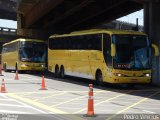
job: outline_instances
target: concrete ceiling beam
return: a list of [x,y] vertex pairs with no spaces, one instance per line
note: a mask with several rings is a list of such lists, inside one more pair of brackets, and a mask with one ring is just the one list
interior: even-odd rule
[[160,2],[160,0],[129,0],[132,1],[144,4],[144,3],[153,2]]
[[67,10],[62,14],[56,17],[57,18],[51,18],[54,20],[45,23],[43,27],[46,28],[52,25],[57,23],[58,22],[71,15],[80,10],[84,7],[88,5],[92,2],[94,1],[88,0],[84,0],[82,1],[77,5],[73,5],[73,7],[68,10]]
[[25,25],[27,28],[34,24],[35,23],[49,12],[54,8],[63,2],[65,0],[57,0],[59,1],[55,0],[42,0],[40,1],[33,7],[32,8],[25,17]]

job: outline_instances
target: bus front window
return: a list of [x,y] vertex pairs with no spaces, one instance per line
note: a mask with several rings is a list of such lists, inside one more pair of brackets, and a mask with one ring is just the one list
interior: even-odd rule
[[113,43],[115,43],[116,47],[116,55],[113,59],[113,62],[114,68],[119,69],[131,69],[135,70],[140,69],[150,69],[151,65],[151,51],[149,46],[149,42],[148,38],[144,35],[113,35]]
[[46,58],[46,45],[44,43],[32,42],[22,42],[20,50],[20,57],[21,61],[32,62],[45,62]]
[[21,61],[25,61],[28,62],[32,60],[31,57],[32,59],[33,53],[33,48],[31,47],[22,47],[20,50],[20,55]]
[[33,61],[36,62],[45,62],[46,58],[45,60],[46,56],[46,45],[43,43],[35,43],[33,44],[34,52]]

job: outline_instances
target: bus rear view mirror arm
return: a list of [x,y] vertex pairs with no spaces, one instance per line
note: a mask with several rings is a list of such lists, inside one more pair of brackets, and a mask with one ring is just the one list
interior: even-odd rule
[[154,50],[154,56],[159,56],[159,49],[157,45],[153,44],[152,45],[152,46]]
[[115,44],[112,43],[111,46],[111,55],[113,58],[116,54],[116,48]]

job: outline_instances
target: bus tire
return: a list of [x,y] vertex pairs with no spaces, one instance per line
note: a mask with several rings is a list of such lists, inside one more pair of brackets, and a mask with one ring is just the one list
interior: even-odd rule
[[9,72],[7,70],[7,66],[8,65],[4,64],[4,71],[7,72]]
[[59,76],[59,68],[57,64],[55,67],[55,75],[54,75],[57,79]]
[[15,69],[16,72],[18,70],[18,66],[16,62]]
[[64,66],[61,66],[60,71],[60,78],[65,78],[65,73]]
[[99,70],[97,70],[96,75],[96,84],[100,86],[103,85],[103,81],[102,72]]

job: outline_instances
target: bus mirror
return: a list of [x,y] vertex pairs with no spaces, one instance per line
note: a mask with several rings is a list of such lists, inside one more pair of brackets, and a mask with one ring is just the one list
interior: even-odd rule
[[152,46],[154,50],[154,56],[159,56],[159,49],[157,45],[153,44],[152,45]]
[[112,43],[111,46],[111,55],[113,58],[116,54],[116,48],[115,44]]

